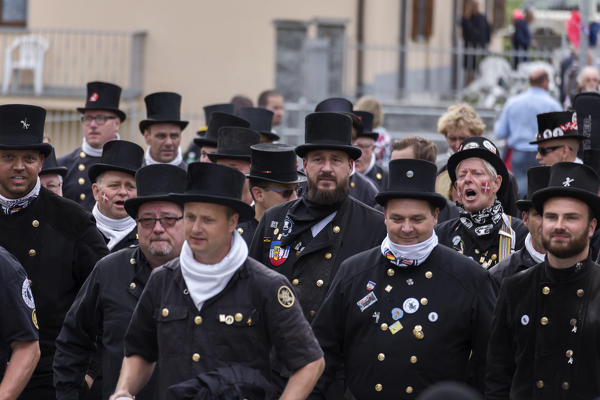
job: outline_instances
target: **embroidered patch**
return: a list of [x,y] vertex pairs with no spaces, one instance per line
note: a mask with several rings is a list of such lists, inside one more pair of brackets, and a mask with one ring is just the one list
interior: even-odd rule
[[278,226],[278,221],[271,221],[270,226],[270,228],[277,228]]
[[293,293],[290,288],[284,285],[279,288],[277,294],[279,303],[285,308],[289,308],[293,306],[295,302],[295,298]]
[[278,266],[287,260],[290,251],[290,247],[289,245],[284,248],[281,247],[281,241],[273,241],[270,248],[269,255],[269,260],[273,266]]
[[29,281],[30,280],[26,279],[23,281],[22,288],[22,298],[25,304],[31,309],[35,309],[35,304],[34,300]]
[[377,302],[377,299],[374,293],[372,292],[371,292],[361,299],[356,303],[360,310],[362,312],[376,302]]
[[287,237],[292,231],[293,227],[293,223],[292,219],[288,216],[286,215],[283,225],[282,229],[281,230],[281,234],[283,237]]
[[412,314],[419,310],[419,301],[415,298],[407,298],[404,302],[402,307],[405,312],[409,314]]
[[376,285],[376,283],[371,281],[368,281],[367,286],[366,284],[366,288],[369,292],[370,291],[374,289]]

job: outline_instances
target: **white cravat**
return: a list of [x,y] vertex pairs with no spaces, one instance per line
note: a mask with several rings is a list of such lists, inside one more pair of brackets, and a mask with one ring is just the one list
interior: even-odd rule
[[[88,156],[97,157],[101,157],[102,155],[103,148],[98,149],[93,147],[86,141],[85,137],[84,137],[82,142],[82,146],[81,147],[83,152],[87,154]],[[115,139],[111,139],[114,140],[120,140],[120,136],[118,132],[116,132],[115,135]]]
[[172,161],[164,163],[154,160],[150,154],[150,148],[147,148],[144,155],[145,164],[147,165],[160,164],[168,164],[172,165],[177,166],[183,161],[181,148],[179,146],[177,156]]
[[113,219],[105,216],[99,211],[97,201],[92,211],[92,213],[96,220],[96,225],[98,229],[109,241],[107,246],[110,250],[132,231],[137,225],[135,220],[129,216],[121,219]]
[[540,263],[544,261],[546,255],[535,250],[532,243],[531,235],[532,234],[528,233],[525,239],[525,245],[526,249],[532,257],[536,263]]

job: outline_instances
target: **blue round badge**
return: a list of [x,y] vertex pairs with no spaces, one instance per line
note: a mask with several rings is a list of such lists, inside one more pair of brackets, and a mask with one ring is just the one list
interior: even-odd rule
[[402,318],[404,313],[402,309],[398,308],[394,308],[391,312],[393,321],[394,320],[398,320]]

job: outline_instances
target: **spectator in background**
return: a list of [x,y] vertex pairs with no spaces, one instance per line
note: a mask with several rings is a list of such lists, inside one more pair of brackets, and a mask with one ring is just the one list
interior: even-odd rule
[[[598,92],[600,84],[600,72],[597,67],[590,65],[586,65],[576,74],[576,87],[574,91],[566,95],[564,101],[564,108],[568,110],[573,109],[573,104],[574,98],[577,94],[585,92]],[[578,69],[578,63],[573,63],[574,67]]]
[[281,93],[274,89],[264,91],[259,95],[257,103],[258,107],[267,109],[273,113],[273,118],[272,127],[275,128],[282,124],[283,117],[284,111],[284,99]]
[[234,115],[238,115],[240,109],[244,107],[253,107],[253,103],[251,99],[246,96],[242,95],[234,95],[231,100],[230,103],[234,105]]
[[389,161],[391,153],[392,141],[391,137],[383,126],[384,120],[384,116],[382,104],[375,98],[370,96],[362,96],[354,106],[354,111],[363,111],[373,113],[373,131],[380,135],[375,143],[376,147],[374,151],[376,158],[376,162],[381,165],[385,165]]
[[[514,21],[514,28],[515,30],[512,38],[513,50],[522,53],[526,53],[532,43],[531,31],[529,27],[534,18],[534,14],[532,8],[526,8],[523,14],[519,16],[517,13],[513,13]],[[529,60],[526,54],[519,54],[513,58],[513,65],[516,70],[519,63]]]
[[464,59],[464,67],[466,71],[466,76],[465,83],[468,84],[474,79],[479,59],[482,57],[480,52],[485,51],[490,41],[490,28],[486,18],[480,11],[479,0],[471,0],[465,4],[464,12],[461,23],[465,50],[466,52]]

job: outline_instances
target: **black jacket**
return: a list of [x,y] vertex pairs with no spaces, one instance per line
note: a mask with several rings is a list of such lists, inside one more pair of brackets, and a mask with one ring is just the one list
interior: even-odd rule
[[490,275],[498,288],[500,287],[503,280],[522,271],[534,266],[536,262],[526,248],[524,247],[509,256],[510,257],[503,260],[489,269]]
[[593,399],[600,395],[600,316],[598,312],[600,305],[600,266],[588,259],[584,263],[584,267],[578,271],[555,270],[543,262],[504,280],[497,303],[488,352],[488,363],[486,377],[486,399],[492,400],[499,399]]
[[[424,262],[418,266],[403,268],[395,266],[382,255],[379,246],[350,258],[343,263],[325,300],[312,325],[325,354],[326,370],[316,389],[323,393],[338,368],[345,368],[346,384],[356,399],[414,399],[427,387],[439,381],[450,380],[468,382],[483,391],[485,358],[495,299],[494,291],[488,273],[471,260],[439,244]],[[414,330],[419,325],[424,336],[418,340]],[[368,306],[361,310],[359,301]],[[369,296],[377,300],[364,301]],[[409,303],[417,307],[410,310]]]
[[375,164],[368,173],[363,175],[370,179],[377,187],[378,190],[380,191],[387,187],[388,187],[389,171],[381,166],[377,164]]
[[90,167],[100,162],[101,158],[88,155],[84,152],[80,146],[71,152],[64,155],[56,160],[59,166],[67,167],[68,171],[63,180],[63,196],[76,202],[89,211],[93,209],[95,202],[91,187],[91,183],[88,176],[88,172]]
[[249,220],[241,223],[237,225],[237,230],[240,234],[248,246],[250,246],[255,232],[258,226],[259,222],[254,218]]
[[[123,249],[138,245],[138,237],[137,226],[122,239],[112,248],[111,253],[113,253]],[[107,245],[110,240],[103,236]]]
[[375,197],[379,191],[377,186],[369,179],[359,173],[354,173],[349,178],[350,184],[349,195],[362,202],[372,207],[378,206],[378,204],[375,200]]
[[[103,383],[102,398],[107,399],[114,391],[119,375],[123,358],[123,342],[126,330],[138,300],[152,271],[140,248],[136,246],[112,253],[99,261],[79,292],[65,319],[62,329],[56,341],[56,351],[54,361],[54,377],[57,394],[57,399],[78,399],[78,390],[84,382],[85,373],[93,376],[100,371],[89,371],[89,361],[98,349],[95,338],[99,336]],[[151,382],[136,398],[141,399],[153,399],[154,389]]]
[[285,227],[289,222],[286,218],[289,209],[300,199],[275,206],[265,212],[257,228],[248,254],[262,263],[286,276],[291,282],[306,317],[311,321],[320,306],[341,263],[353,255],[380,244],[386,234],[386,230],[382,214],[349,196],[342,203],[333,220],[322,229],[317,236],[313,238],[310,229],[281,251],[287,254],[287,259],[281,263],[274,262],[270,255]]

